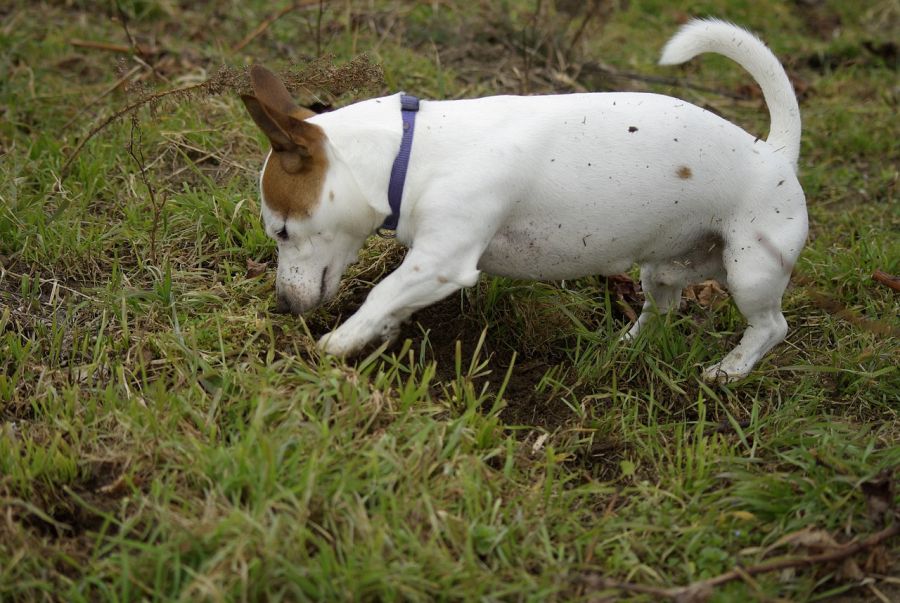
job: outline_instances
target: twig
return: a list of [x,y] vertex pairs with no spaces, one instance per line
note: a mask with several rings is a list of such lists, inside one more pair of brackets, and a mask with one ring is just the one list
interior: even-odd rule
[[78,156],[85,145],[89,141],[98,133],[114,121],[132,112],[138,108],[150,102],[156,102],[168,96],[185,93],[194,90],[202,88],[208,85],[208,80],[206,81],[170,90],[148,94],[133,102],[109,116],[89,131],[89,132],[79,143],[67,159],[60,170],[59,182],[61,182],[67,176],[73,162]]
[[900,329],[886,322],[867,318],[860,316],[833,298],[816,290],[808,289],[808,294],[811,300],[821,309],[851,324],[856,327],[878,335],[896,337],[900,337]]
[[[209,95],[221,94],[230,91],[242,93],[249,90],[246,70],[223,66],[207,80],[178,88],[148,93],[108,116],[92,128],[69,155],[60,170],[55,189],[58,194],[62,189],[62,183],[69,173],[75,160],[80,154],[87,143],[110,124],[148,104],[155,105],[164,99],[171,97],[188,97],[202,91]],[[380,68],[372,64],[365,54],[337,68],[324,59],[310,62],[304,70],[283,72],[282,77],[289,90],[316,88],[322,88],[334,95],[342,94],[350,90],[362,89],[383,82],[383,74]],[[62,212],[66,204],[62,202],[51,217],[52,220]]]
[[316,56],[321,58],[321,30],[323,17],[325,8],[325,4],[324,0],[319,0],[316,22]]
[[588,72],[595,72],[612,78],[625,79],[655,84],[661,84],[690,89],[701,92],[719,95],[728,98],[736,100],[750,100],[748,96],[708,87],[692,83],[692,82],[672,77],[653,76],[629,72],[620,72],[596,63],[585,63],[581,69],[581,73]]
[[[148,192],[153,213],[151,230],[150,235],[150,244],[151,258],[154,264],[158,264],[156,250],[156,240],[162,211],[167,199],[164,194],[162,201],[158,202],[156,196],[155,191],[149,181],[143,155],[142,146],[142,137],[136,114],[132,114],[130,138],[128,148],[128,152],[138,167],[141,178]],[[135,132],[137,132],[137,141],[135,141]]]
[[585,31],[588,24],[598,12],[600,6],[600,2],[595,0],[596,1],[590,3],[590,7],[585,12],[579,27],[570,41],[565,53],[566,57],[571,58],[573,49],[580,40]]
[[787,569],[804,567],[844,560],[860,552],[868,550],[900,534],[900,520],[896,519],[891,526],[866,538],[841,545],[823,553],[802,557],[789,557],[768,561],[753,566],[739,567],[709,579],[697,581],[683,587],[674,587],[668,588],[613,580],[597,576],[589,576],[589,583],[599,589],[611,589],[658,596],[682,602],[699,603],[706,600],[712,595],[714,587],[733,581],[760,574]]
[[128,24],[129,19],[127,14],[122,7],[119,0],[116,0],[116,7],[123,30],[132,50],[135,59],[139,62],[141,62],[153,72],[153,74],[162,79],[167,81],[157,69],[153,63],[150,51],[138,43],[129,29]]
[[867,586],[874,596],[879,599],[882,603],[890,603],[890,599],[889,599],[877,588],[872,584],[868,584]]
[[231,52],[235,53],[240,51],[265,31],[276,21],[290,12],[303,8],[307,8],[312,6],[318,4],[320,0],[300,0],[281,9],[273,15],[265,19],[239,42],[231,48]]
[[900,336],[900,329],[887,322],[866,318],[853,311],[834,298],[814,288],[812,282],[807,279],[795,274],[794,279],[800,284],[806,287],[808,295],[812,302],[821,309],[851,324],[856,327],[878,335],[897,337]]
[[900,277],[889,274],[879,269],[876,269],[872,276],[874,280],[889,287],[890,288],[895,291],[900,291]]
[[[893,524],[881,531],[871,535],[864,539],[850,542],[823,553],[806,557],[778,559],[752,566],[743,568],[744,572],[750,575],[755,575],[785,569],[803,567],[844,560],[862,551],[868,550],[900,534],[900,520],[896,520]],[[711,586],[717,586],[740,578],[740,572],[733,570],[704,581]]]
[[[164,99],[176,98],[185,99],[202,93],[206,95],[217,95],[229,92],[245,93],[250,90],[246,69],[239,69],[223,65],[209,78],[201,82],[177,88],[144,94],[140,98],[117,110],[92,127],[88,133],[81,139],[66,159],[55,178],[53,193],[60,195],[60,201],[48,220],[53,221],[64,212],[71,202],[62,185],[86,144],[112,123],[127,115],[132,114],[145,105],[155,108]],[[379,66],[373,65],[366,55],[360,55],[348,63],[336,67],[326,58],[310,61],[303,70],[282,72],[281,76],[288,90],[321,88],[334,95],[343,94],[350,90],[364,89],[383,82],[383,73]]]

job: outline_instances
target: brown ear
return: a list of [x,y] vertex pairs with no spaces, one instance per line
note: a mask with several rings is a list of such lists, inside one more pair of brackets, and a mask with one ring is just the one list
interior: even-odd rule
[[255,96],[264,111],[281,131],[288,135],[291,141],[301,148],[301,152],[308,154],[312,142],[317,138],[314,127],[304,121],[316,114],[311,111],[297,105],[284,85],[278,77],[266,68],[259,65],[253,65],[250,69],[251,84]]
[[295,117],[301,120],[311,117],[314,113],[297,105],[280,79],[273,73],[261,65],[253,65],[250,69],[251,85],[256,96],[264,105],[278,113]]
[[241,98],[253,120],[260,128],[270,141],[275,151],[292,151],[296,150],[297,146],[290,138],[290,137],[270,116],[256,97],[248,95],[241,95]]

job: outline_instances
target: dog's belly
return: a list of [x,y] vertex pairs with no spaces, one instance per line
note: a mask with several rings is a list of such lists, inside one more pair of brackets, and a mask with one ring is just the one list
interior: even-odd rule
[[555,280],[576,278],[596,274],[615,274],[626,270],[637,260],[629,252],[628,246],[617,245],[615,238],[604,238],[604,233],[585,231],[563,232],[558,227],[556,234],[550,229],[506,227],[500,230],[494,237],[481,257],[478,265],[479,269],[493,275],[536,280]]
[[600,274],[607,275],[621,273],[635,264],[677,261],[697,252],[697,246],[711,236],[721,236],[723,225],[733,211],[733,205],[723,196],[680,183],[672,188],[671,181],[678,178],[671,168],[649,169],[639,178],[618,178],[616,170],[600,166],[590,175],[581,174],[566,188],[547,178],[535,177],[530,182],[530,187],[507,201],[510,211],[495,232],[480,259],[478,268],[491,274],[538,280],[560,280]]

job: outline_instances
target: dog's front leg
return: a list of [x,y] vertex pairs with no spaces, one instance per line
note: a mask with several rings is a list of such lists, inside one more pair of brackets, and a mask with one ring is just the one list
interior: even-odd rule
[[323,336],[318,343],[319,348],[328,353],[340,356],[347,356],[358,352],[373,339],[390,340],[398,335],[400,326],[415,311],[438,301],[463,287],[474,286],[478,278],[477,262],[481,252],[472,253],[472,248],[460,254],[437,252],[425,245],[411,249],[401,266],[374,287],[359,310],[337,329]]

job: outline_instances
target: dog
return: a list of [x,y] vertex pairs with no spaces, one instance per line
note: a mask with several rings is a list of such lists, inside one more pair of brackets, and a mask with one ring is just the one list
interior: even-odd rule
[[725,283],[748,325],[738,345],[702,375],[709,382],[728,382],[747,376],[762,356],[784,339],[788,328],[780,304],[794,264],[806,241],[808,225],[805,197],[796,175],[801,133],[799,107],[789,79],[777,58],[756,36],[730,23],[708,19],[687,22],[665,46],[659,63],[674,66],[707,51],[725,55],[745,68],[760,85],[772,119],[769,138],[763,141],[717,115],[678,98],[648,93],[587,93],[525,97],[503,96],[447,101],[421,101],[402,94],[367,100],[321,115],[297,105],[277,76],[257,64],[250,71],[253,94],[241,96],[249,113],[272,144],[260,174],[261,210],[267,234],[277,242],[276,310],[302,314],[335,296],[345,268],[355,261],[364,241],[383,225],[395,229],[396,238],[410,249],[401,265],[372,289],[360,309],[316,344],[326,353],[348,357],[374,340],[391,340],[412,313],[477,282],[481,272],[521,279],[555,280],[624,272],[637,262],[646,299],[639,317],[623,337],[635,338],[654,313],[676,309],[685,285],[710,278]]

